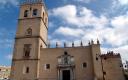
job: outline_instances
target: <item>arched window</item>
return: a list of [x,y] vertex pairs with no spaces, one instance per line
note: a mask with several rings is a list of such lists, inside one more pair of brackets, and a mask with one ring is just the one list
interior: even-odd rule
[[28,12],[29,14],[28,10],[25,10],[24,13],[24,17],[28,17]]
[[31,36],[32,34],[32,29],[30,28],[28,28],[26,32],[26,36]]
[[33,12],[33,16],[36,16],[38,14],[38,10],[36,9],[34,9]]

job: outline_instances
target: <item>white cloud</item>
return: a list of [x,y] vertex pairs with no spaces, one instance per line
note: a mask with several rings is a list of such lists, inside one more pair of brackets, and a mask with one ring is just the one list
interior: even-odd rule
[[52,10],[51,12],[50,10],[50,14],[51,14],[58,17],[58,16],[67,22],[67,23],[78,26],[79,27],[91,26],[100,27],[107,25],[108,21],[108,19],[103,15],[99,16],[101,17],[97,17],[93,14],[93,10],[92,12],[91,10],[86,8],[87,7],[81,7],[79,8],[74,5],[65,5],[67,6],[57,8]]
[[106,15],[110,16],[111,15],[112,16],[125,14],[128,9],[128,8],[127,4],[128,6],[128,0],[111,0],[111,2],[110,4],[109,2],[110,6],[109,5],[106,9],[105,8],[103,13]]
[[112,30],[113,34],[113,37],[115,37],[115,41],[114,39],[112,40],[113,39],[108,39],[111,40],[111,44],[114,43],[116,43],[118,45],[123,45],[128,44],[128,36],[127,38],[128,32],[127,28],[128,22],[128,15],[126,14],[127,15],[122,15],[114,18],[111,20],[111,24],[113,27],[113,32]]
[[55,33],[56,33],[67,36],[79,37],[84,34],[84,31],[80,29],[75,29],[67,27],[61,27],[63,26],[59,27],[60,28],[56,30]]
[[99,29],[96,27],[93,29],[86,31],[85,30],[86,33],[84,37],[83,35],[83,38],[84,40],[89,39],[94,39],[99,38],[101,42],[105,44],[109,44],[113,46],[114,47],[125,45],[127,45],[128,43],[128,36],[127,38],[128,32],[127,28],[128,22],[128,18],[127,17],[123,17],[120,16],[116,17],[110,20],[111,23],[109,24],[113,27],[105,26]]
[[112,25],[115,27],[123,27],[128,25],[128,14],[124,15],[122,15],[114,18],[112,22]]
[[118,8],[122,6],[127,6],[128,4],[128,0],[114,0],[113,2],[112,0],[113,7],[118,7]]
[[[66,18],[69,17],[74,17],[75,16],[77,11],[76,12],[76,7],[73,5],[67,5],[67,6],[56,8],[50,11],[50,15],[61,16],[64,20],[65,16]],[[69,13],[69,11],[70,11],[70,12]]]
[[128,0],[116,0],[122,5],[127,5],[128,4]]

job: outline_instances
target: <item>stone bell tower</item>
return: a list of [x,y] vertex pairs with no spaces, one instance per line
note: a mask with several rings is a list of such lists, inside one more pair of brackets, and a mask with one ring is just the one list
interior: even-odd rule
[[12,63],[12,67],[10,79],[13,80],[37,80],[39,76],[39,69],[40,61],[39,63],[40,57],[40,48],[46,48],[47,46],[47,41],[48,23],[48,15],[44,4],[42,0],[25,0],[25,2],[21,3],[20,9],[20,13],[18,21],[18,26],[15,39],[14,50]]

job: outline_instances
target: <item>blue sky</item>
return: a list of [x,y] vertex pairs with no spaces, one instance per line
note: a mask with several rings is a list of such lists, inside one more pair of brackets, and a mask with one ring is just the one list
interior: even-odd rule
[[[102,53],[106,53],[108,50],[112,50],[116,52],[121,54],[123,62],[128,59],[128,36],[127,38],[128,32],[127,26],[128,24],[128,0],[44,0],[49,14],[49,39],[52,44],[56,44],[56,41],[60,43],[62,45],[63,42],[65,42],[70,46],[71,46],[71,42],[74,41],[76,46],[79,46],[80,41],[82,40],[85,46],[86,44],[87,46],[88,41],[92,39],[97,40],[97,38],[100,40],[102,48],[101,47]],[[11,65],[11,58],[13,51],[13,47],[16,29],[17,27],[17,21],[19,13],[19,0],[0,0],[0,65],[4,65],[8,66]]]

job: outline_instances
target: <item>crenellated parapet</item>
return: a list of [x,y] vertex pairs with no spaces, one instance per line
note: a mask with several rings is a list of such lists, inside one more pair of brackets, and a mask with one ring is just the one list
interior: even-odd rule
[[121,58],[120,54],[119,53],[115,53],[112,51],[108,51],[107,54],[103,54],[102,53],[101,58],[107,59],[108,58]]
[[77,47],[83,47],[95,45],[100,45],[100,43],[98,39],[96,40],[98,41],[90,40],[87,45],[86,42],[83,41],[77,42],[72,41],[74,42],[58,42],[60,41],[56,42],[50,42],[50,41],[46,44],[48,45],[47,48],[55,48],[53,47],[58,48],[64,48]]

